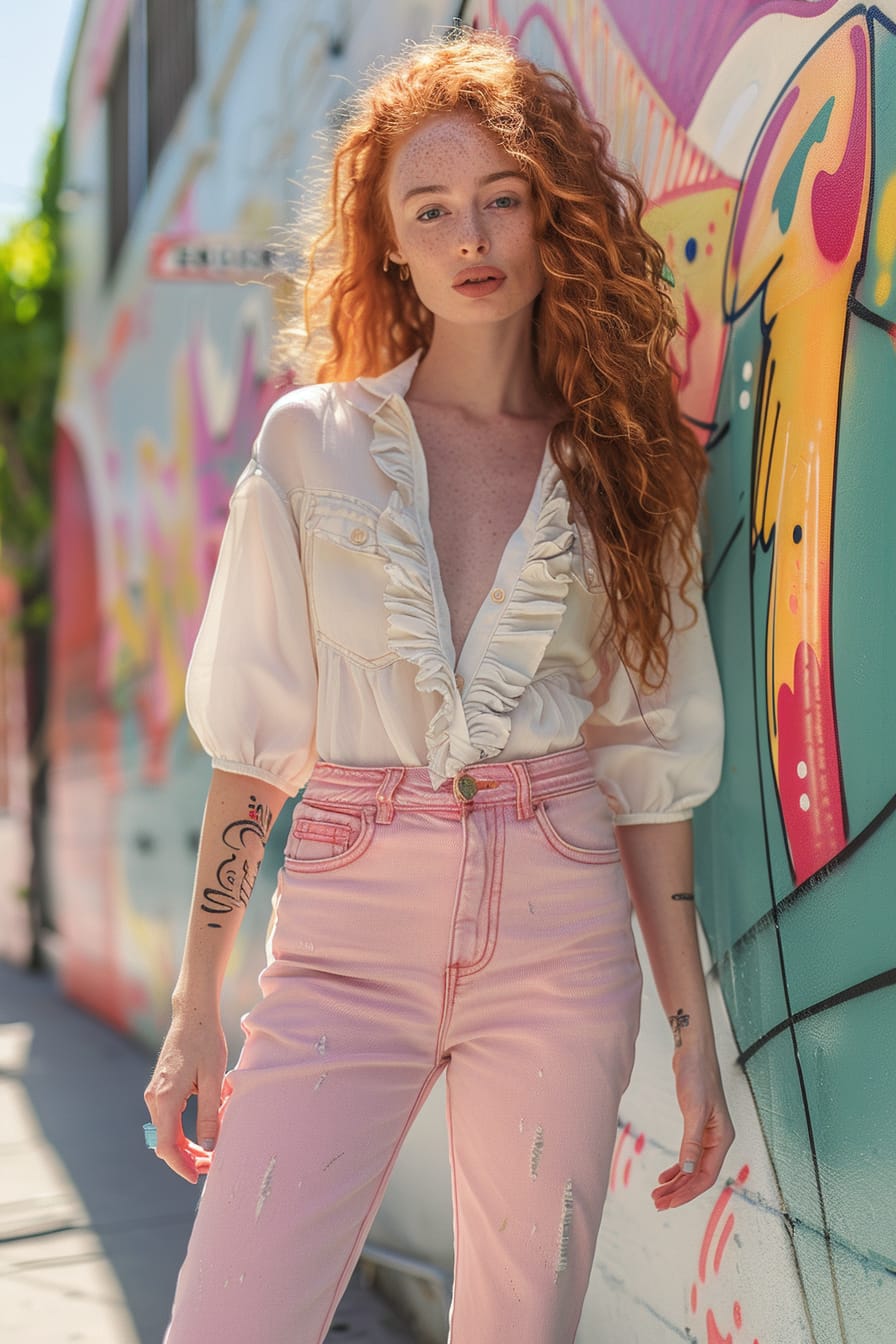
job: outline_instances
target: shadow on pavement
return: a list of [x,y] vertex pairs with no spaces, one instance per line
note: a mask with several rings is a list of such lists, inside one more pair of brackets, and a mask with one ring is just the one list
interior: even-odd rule
[[[160,1344],[201,1188],[174,1177],[145,1147],[142,1126],[147,1117],[142,1094],[154,1063],[146,1051],[64,1000],[52,976],[27,973],[0,961],[0,1284],[3,1294],[3,1321],[19,1344],[87,1340],[92,1344]],[[370,1344],[409,1344],[411,1336],[385,1302],[375,1295],[356,1271],[327,1339]]]
[[0,1021],[29,1023],[34,1033],[19,1076],[44,1139],[64,1166],[77,1199],[35,1191],[30,1210],[19,1199],[23,1229],[34,1239],[89,1224],[119,1282],[141,1344],[157,1344],[162,1338],[179,1266],[185,1250],[199,1191],[164,1170],[144,1146],[142,1125],[146,1117],[142,1093],[153,1063],[145,1051],[62,999],[51,977],[31,974],[4,965],[0,967]]

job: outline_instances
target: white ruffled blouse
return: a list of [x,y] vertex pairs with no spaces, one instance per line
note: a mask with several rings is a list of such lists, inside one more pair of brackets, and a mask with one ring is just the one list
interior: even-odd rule
[[617,823],[681,821],[718,786],[724,725],[720,689],[700,589],[690,592],[698,620],[674,593],[669,675],[659,693],[645,693],[611,651],[595,654],[596,637],[606,605],[589,532],[571,522],[567,488],[547,448],[527,515],[508,541],[491,589],[456,660],[430,524],[425,457],[405,397],[419,353],[382,376],[291,390],[269,410],[234,492],[208,601],[187,674],[188,719],[216,767],[270,781],[291,795],[305,782],[317,758],[343,765],[428,765],[434,788],[476,762],[522,759],[585,744]]

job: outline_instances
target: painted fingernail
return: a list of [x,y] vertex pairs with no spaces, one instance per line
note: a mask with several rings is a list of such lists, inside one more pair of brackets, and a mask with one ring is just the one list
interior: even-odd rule
[[201,1141],[201,1146],[205,1151],[210,1152],[214,1151],[216,1143],[216,1139],[205,1139]]
[[687,1161],[682,1164],[682,1169],[685,1174],[692,1174],[695,1169],[695,1163],[692,1161]]

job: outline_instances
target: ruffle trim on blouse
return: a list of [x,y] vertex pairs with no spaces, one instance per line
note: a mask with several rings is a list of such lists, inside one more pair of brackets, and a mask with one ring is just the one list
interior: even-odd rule
[[569,497],[559,469],[553,463],[544,474],[542,501],[528,555],[479,666],[471,680],[465,704],[471,742],[477,759],[485,759],[501,753],[510,735],[511,716],[522,695],[531,684],[563,617],[567,592],[572,579],[574,532],[569,515]]
[[472,764],[498,755],[505,745],[511,732],[510,715],[533,678],[562,617],[571,576],[574,535],[569,516],[569,500],[559,469],[553,464],[542,478],[542,501],[527,559],[462,701],[454,678],[449,615],[440,586],[435,581],[416,506],[414,457],[411,448],[413,424],[403,398],[393,393],[370,412],[373,425],[372,456],[395,487],[377,525],[377,542],[386,559],[387,640],[392,651],[417,666],[416,689],[437,694],[440,702],[426,732],[427,759],[434,786]]
[[387,586],[385,592],[389,649],[418,666],[414,686],[423,693],[436,693],[440,703],[426,731],[427,760],[436,785],[472,762],[465,716],[455,682],[443,632],[449,629],[448,611],[440,612],[437,604],[444,600],[435,582],[416,511],[414,464],[409,442],[413,429],[405,403],[399,396],[390,396],[371,412],[374,433],[370,451],[379,466],[395,487],[377,523],[377,544],[386,558]]

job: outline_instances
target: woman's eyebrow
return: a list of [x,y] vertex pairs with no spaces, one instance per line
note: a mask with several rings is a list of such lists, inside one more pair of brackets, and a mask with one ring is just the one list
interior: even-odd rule
[[[524,173],[518,170],[500,170],[477,179],[476,186],[482,186],[507,178],[517,178],[527,182],[529,180]],[[446,185],[431,184],[412,188],[406,192],[402,202],[406,202],[414,196],[435,193],[446,193],[449,189]]]

